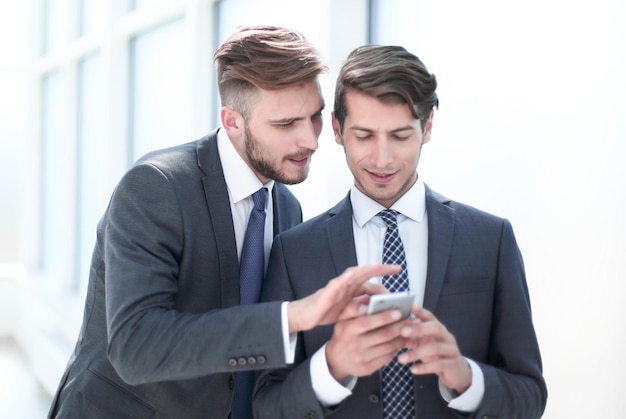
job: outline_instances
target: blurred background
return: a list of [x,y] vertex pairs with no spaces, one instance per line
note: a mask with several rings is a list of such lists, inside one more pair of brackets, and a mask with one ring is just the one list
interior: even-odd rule
[[365,43],[401,44],[420,57],[438,79],[441,106],[435,117],[432,141],[423,149],[419,172],[428,185],[447,196],[512,220],[525,261],[535,321],[550,395],[544,418],[623,418],[626,405],[624,378],[626,371],[626,163],[626,3],[620,0],[474,0],[263,0],[31,0],[23,2],[0,0],[0,327],[0,418],[43,418],[79,332],[96,224],[116,183],[131,163],[149,150],[195,140],[217,125],[218,108],[211,54],[236,27],[247,24],[283,24],[302,31],[319,49],[332,69],[322,82],[327,104],[324,127],[308,181],[291,188],[301,201],[307,219],[328,208],[346,194],[352,181],[340,147],[334,143],[330,121],[334,81],[342,61],[353,48]]

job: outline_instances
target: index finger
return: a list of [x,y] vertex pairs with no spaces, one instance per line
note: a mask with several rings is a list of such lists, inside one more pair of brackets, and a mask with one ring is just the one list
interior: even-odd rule
[[341,284],[352,287],[361,285],[373,277],[398,274],[402,268],[398,265],[380,264],[368,265],[356,266],[348,268],[337,278]]
[[352,298],[361,294],[366,290],[363,286],[370,278],[377,276],[392,275],[400,272],[401,267],[397,265],[392,265],[376,264],[374,265],[366,265],[347,268],[343,273],[329,282],[324,289],[324,293],[329,296],[338,303],[346,298]]

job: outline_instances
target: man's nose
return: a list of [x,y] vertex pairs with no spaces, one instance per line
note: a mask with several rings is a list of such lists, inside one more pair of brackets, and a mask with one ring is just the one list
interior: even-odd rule
[[307,149],[314,150],[318,149],[318,141],[321,130],[321,125],[318,129],[314,121],[308,121],[304,126],[300,134],[299,146]]
[[371,158],[372,162],[375,166],[379,168],[383,168],[387,166],[392,160],[392,154],[390,151],[388,142],[384,139],[378,139],[376,142],[372,152]]

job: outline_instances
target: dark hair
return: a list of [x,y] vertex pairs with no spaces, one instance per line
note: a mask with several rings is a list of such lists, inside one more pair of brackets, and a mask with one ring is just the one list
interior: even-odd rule
[[354,89],[381,100],[397,103],[407,103],[414,117],[420,120],[423,129],[430,114],[431,110],[439,104],[436,92],[437,83],[434,74],[430,74],[419,58],[402,47],[394,46],[367,45],[355,49],[349,55],[341,69],[336,83],[334,109],[334,115],[342,130],[344,122],[348,112],[345,98],[347,90]]
[[223,43],[214,54],[214,61],[217,65],[217,81],[222,105],[232,107],[243,114],[247,113],[251,98],[258,89],[275,90],[312,80],[327,69],[315,47],[305,39],[302,34],[287,28],[272,26],[248,26],[240,28]]

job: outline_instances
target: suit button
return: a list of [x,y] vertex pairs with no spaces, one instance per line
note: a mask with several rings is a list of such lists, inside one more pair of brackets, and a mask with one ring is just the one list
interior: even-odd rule
[[234,381],[232,377],[230,378],[229,379],[229,383],[228,383],[230,391],[231,390],[235,389],[234,388]]
[[240,357],[238,360],[238,364],[241,366],[245,366],[247,363],[247,361],[245,357]]
[[233,367],[237,366],[237,360],[235,358],[231,358],[228,360],[229,366]]
[[262,355],[259,355],[257,358],[257,363],[262,365],[266,363],[266,357]]
[[369,402],[373,404],[378,404],[380,401],[380,397],[376,394],[370,394],[368,397]]
[[248,357],[247,361],[249,365],[255,365],[257,361],[256,358],[251,356],[252,357]]

